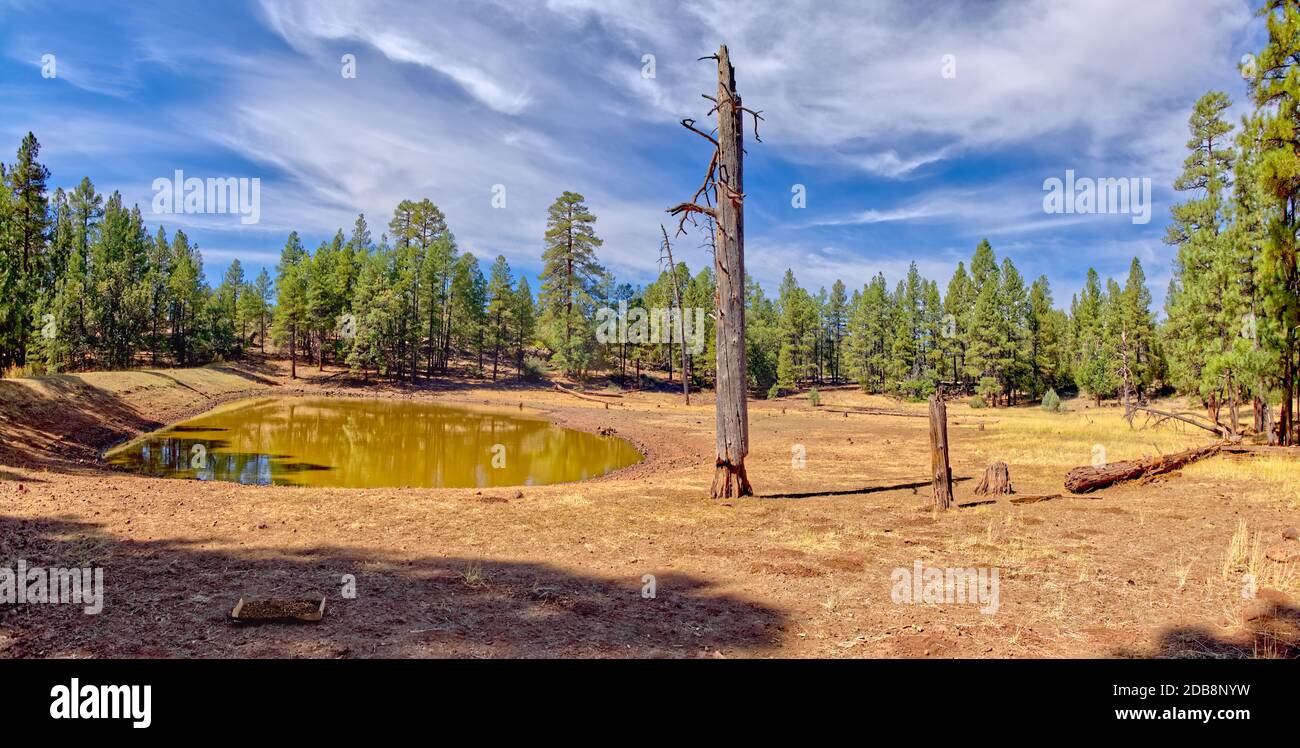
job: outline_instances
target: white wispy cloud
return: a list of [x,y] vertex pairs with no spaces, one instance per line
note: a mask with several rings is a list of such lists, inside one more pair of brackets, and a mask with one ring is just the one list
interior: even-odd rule
[[[881,268],[896,273],[914,255],[939,278],[951,272],[957,245],[986,234],[1031,253],[1071,253],[1070,246],[1035,240],[1079,230],[1093,247],[1107,217],[1047,216],[1041,210],[1040,180],[1072,167],[1080,174],[1153,177],[1159,198],[1152,224],[1166,221],[1170,181],[1182,163],[1187,114],[1197,95],[1214,86],[1242,98],[1233,62],[1245,51],[1253,11],[1246,0],[955,2],[935,6],[897,0],[705,0],[701,1],[569,0],[419,4],[386,0],[326,3],[297,0],[260,0],[246,35],[166,24],[143,10],[127,14],[131,33],[110,39],[117,47],[91,52],[121,63],[96,68],[105,76],[138,59],[192,83],[181,96],[146,101],[131,109],[25,106],[4,132],[38,129],[48,150],[77,158],[102,187],[141,190],[149,181],[129,172],[135,161],[158,173],[229,154],[262,183],[262,224],[252,233],[194,221],[224,251],[295,228],[307,234],[330,235],[364,210],[377,237],[399,199],[429,197],[443,208],[461,244],[482,257],[502,252],[520,269],[537,266],[547,206],[562,189],[583,192],[597,215],[606,264],[643,282],[657,270],[657,239],[665,208],[693,192],[703,171],[705,144],[675,125],[682,116],[703,119],[713,84],[707,54],[728,43],[746,104],[764,111],[763,144],[748,143],[747,189],[754,192],[749,233],[751,275],[769,284],[796,261],[817,284],[837,269],[854,286]],[[793,181],[820,189],[807,220],[764,207],[763,199],[778,192],[785,201]],[[694,235],[678,242],[694,268],[710,261]],[[343,53],[357,55],[357,79],[339,76]],[[492,188],[506,186],[508,208],[491,207]],[[143,90],[136,76],[118,93],[132,100]],[[655,78],[640,75],[646,54],[655,55]],[[944,55],[956,58],[956,78],[942,76]],[[33,44],[59,39],[58,29],[45,29]],[[908,243],[891,241],[889,232],[906,232]],[[14,44],[4,55],[30,53]]]

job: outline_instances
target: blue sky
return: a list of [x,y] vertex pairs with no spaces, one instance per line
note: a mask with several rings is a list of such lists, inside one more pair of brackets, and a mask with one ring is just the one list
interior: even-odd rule
[[[83,177],[142,206],[151,227],[184,228],[203,251],[210,280],[238,256],[251,276],[274,261],[293,228],[311,248],[365,212],[377,240],[399,199],[429,197],[444,210],[461,247],[486,260],[501,254],[530,277],[539,270],[546,207],[564,189],[585,194],[605,244],[600,256],[620,279],[643,284],[657,273],[659,223],[672,224],[664,209],[692,195],[707,163],[709,145],[677,124],[684,116],[704,121],[714,70],[696,59],[728,43],[746,105],[764,111],[760,144],[750,138],[746,163],[747,270],[770,289],[788,266],[812,290],[841,278],[853,289],[881,270],[894,282],[913,260],[942,286],[984,236],[1029,279],[1046,273],[1061,307],[1080,286],[1088,265],[1121,280],[1133,255],[1143,260],[1157,305],[1162,302],[1173,253],[1161,241],[1185,152],[1186,120],[1195,98],[1213,87],[1230,93],[1236,118],[1247,109],[1237,61],[1262,45],[1263,27],[1245,0],[1108,0],[940,3],[785,0],[680,3],[649,0],[450,1],[69,3],[0,0],[0,160],[8,161],[25,131],[36,132],[55,186],[72,187]],[[1050,215],[1043,212],[1043,181],[1069,170],[1090,177],[1151,177],[1154,189],[1151,222],[1137,226],[1125,215]],[[255,177],[261,179],[261,221],[248,227],[235,215],[152,215],[153,181],[179,170],[196,177]],[[677,240],[678,250],[695,270],[708,261],[699,233]],[[57,78],[42,77],[42,55],[55,55]],[[806,208],[791,206],[793,185],[805,186]],[[505,185],[506,208],[492,207],[493,186]],[[356,78],[344,78],[342,57],[356,59]],[[645,78],[645,55],[654,55],[654,78]],[[944,77],[946,54],[955,60],[955,77]]]

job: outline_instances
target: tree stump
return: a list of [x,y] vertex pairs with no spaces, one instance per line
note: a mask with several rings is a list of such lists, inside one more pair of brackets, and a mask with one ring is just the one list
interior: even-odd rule
[[1009,476],[1009,469],[1006,463],[1002,461],[998,461],[989,465],[979,483],[974,490],[975,495],[991,495],[1010,494],[1014,493]]

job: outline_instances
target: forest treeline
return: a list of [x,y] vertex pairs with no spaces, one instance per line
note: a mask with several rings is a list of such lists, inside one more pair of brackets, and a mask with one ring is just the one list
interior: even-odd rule
[[[297,364],[346,365],[356,373],[411,381],[456,373],[490,376],[536,374],[547,364],[577,378],[605,370],[624,381],[650,369],[681,377],[681,337],[676,326],[653,339],[598,340],[596,320],[600,308],[668,310],[713,308],[713,269],[692,272],[681,262],[644,287],[618,281],[600,262],[596,220],[581,195],[565,191],[549,208],[538,293],[500,255],[484,270],[475,254],[461,251],[442,211],[428,199],[401,201],[377,240],[364,215],[310,252],[295,231],[284,244],[273,278],[264,270],[250,282],[235,259],[215,288],[205,283],[201,250],[181,231],[149,230],[138,207],[126,208],[118,192],[104,198],[86,178],[73,191],[46,193],[49,173],[38,161],[40,145],[29,133],[4,175],[3,234],[4,335],[0,340],[0,365],[44,372],[165,364],[185,365],[230,358],[273,341]],[[1124,385],[1124,376],[1110,364],[1119,357],[1131,361],[1129,386],[1135,397],[1164,381],[1165,373],[1142,269],[1135,258],[1126,284],[1103,283],[1093,270],[1068,313],[1056,308],[1046,276],[1027,285],[1010,258],[999,259],[984,240],[941,290],[937,282],[922,277],[914,264],[892,290],[881,273],[850,293],[842,280],[812,293],[789,270],[771,299],[752,279],[747,284],[747,345],[751,388],[760,395],[796,390],[802,386],[853,381],[874,392],[923,398],[942,384],[972,391],[994,404],[1035,397],[1052,387],[1077,385],[1097,397],[1114,397]],[[703,314],[702,344],[688,352],[689,377],[700,387],[710,384],[714,363],[712,319]]]
[[[87,178],[70,191],[50,190],[36,137],[26,135],[12,164],[0,164],[0,369],[31,373],[199,362],[232,358],[273,341],[298,364],[343,365],[358,374],[411,381],[451,375],[536,376],[548,365],[576,378],[601,373],[638,384],[647,368],[709,385],[714,364],[712,319],[705,317],[704,346],[691,348],[683,375],[680,340],[597,339],[598,309],[713,309],[713,269],[667,268],[649,285],[618,282],[600,261],[596,219],[579,193],[563,192],[549,208],[537,293],[500,255],[484,269],[475,254],[460,249],[444,215],[429,199],[401,201],[376,240],[365,216],[309,252],[296,232],[288,236],[275,271],[249,280],[236,260],[214,288],[205,281],[201,251],[183,231],[150,230],[138,206],[127,207],[118,193],[104,197]],[[1289,75],[1300,56],[1300,12],[1280,1],[1268,3],[1269,42],[1247,71],[1254,108],[1236,126],[1225,119],[1232,101],[1222,92],[1208,92],[1192,108],[1186,161],[1173,187],[1182,194],[1164,240],[1177,250],[1162,323],[1157,324],[1142,266],[1135,257],[1122,283],[1087,269],[1081,291],[1059,307],[1045,276],[1029,282],[985,240],[945,283],[922,277],[915,265],[891,288],[882,274],[811,291],[788,270],[773,297],[747,278],[747,362],[751,391],[758,397],[825,383],[856,382],[866,390],[916,399],[942,388],[969,393],[988,405],[1011,404],[1063,387],[1131,403],[1168,389],[1199,399],[1213,421],[1236,425],[1248,408],[1258,431],[1270,431],[1276,407],[1280,440],[1293,443],[1300,327],[1300,274],[1297,270],[1297,203],[1300,192],[1300,76]]]

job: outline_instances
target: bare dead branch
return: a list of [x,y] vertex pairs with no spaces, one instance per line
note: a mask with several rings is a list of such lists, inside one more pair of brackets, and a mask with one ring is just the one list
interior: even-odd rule
[[716,218],[716,214],[713,208],[700,206],[694,203],[682,203],[666,211],[670,214],[676,216],[680,214],[681,217],[679,221],[678,235],[682,235],[686,233],[684,225],[687,220],[691,219],[692,225],[696,225],[692,217],[695,214],[700,214],[708,216],[712,218]]
[[699,135],[709,141],[716,148],[720,147],[718,142],[714,137],[694,127],[695,119],[687,118],[680,121],[680,124],[687,129]]
[[1161,417],[1157,424],[1169,419],[1177,420],[1220,435],[1227,440],[1235,437],[1231,430],[1221,425],[1204,422],[1176,413],[1159,410],[1145,406],[1132,405],[1132,408],[1137,411],[1141,411]]
[[766,120],[761,116],[762,110],[755,111],[743,106],[738,109],[743,112],[748,112],[754,119],[754,135],[756,142],[762,142],[761,138],[759,135],[758,122]]

